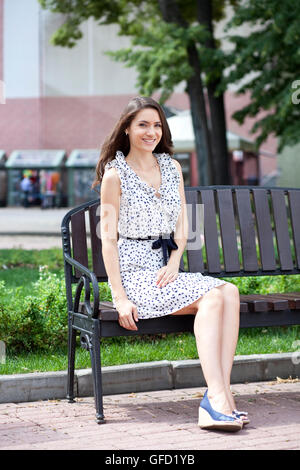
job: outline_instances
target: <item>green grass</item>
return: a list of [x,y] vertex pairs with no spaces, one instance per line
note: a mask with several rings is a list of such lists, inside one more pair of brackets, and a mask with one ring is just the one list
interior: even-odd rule
[[34,250],[12,249],[0,249],[0,268],[4,266],[4,268],[26,267],[28,268],[32,267],[37,268],[40,266],[48,266],[50,270],[54,270],[63,268],[63,264],[62,251],[60,248],[50,248],[52,249]]
[[[164,335],[122,338],[107,338],[102,341],[102,365],[104,366],[165,360],[171,361],[198,358],[194,336],[188,333]],[[297,350],[293,343],[300,338],[300,327],[282,327],[241,329],[236,354],[242,355],[291,352]],[[38,352],[14,355],[8,355],[5,364],[0,364],[0,374],[8,374],[67,370],[67,349],[53,352]],[[78,346],[76,353],[76,369],[82,369],[91,367],[89,353]]]
[[[198,358],[195,340],[193,335],[188,333],[150,336],[141,337],[113,338],[105,338],[102,342],[102,366],[165,360],[169,361]],[[49,250],[0,250],[0,266],[5,267],[0,270],[0,281],[4,280],[7,287],[15,289],[16,295],[20,297],[31,294],[32,286],[38,279],[40,265],[48,265],[51,271],[62,275],[62,259],[61,250],[57,249]],[[296,350],[296,343],[300,338],[300,325],[291,327],[278,327],[241,329],[236,354],[241,355],[292,352]],[[7,350],[6,364],[0,364],[0,374],[9,374],[48,371],[67,370],[67,352],[66,348],[44,352],[38,351],[14,354]],[[88,352],[78,347],[76,353],[76,368],[78,369],[90,367],[90,358]],[[248,288],[257,288],[260,292],[262,288],[261,280],[257,278],[247,278],[243,284],[239,285],[241,293],[246,293]],[[279,285],[290,290],[299,290],[299,281],[298,276],[294,276],[296,282],[282,281]],[[277,277],[274,289],[278,288],[279,277]]]

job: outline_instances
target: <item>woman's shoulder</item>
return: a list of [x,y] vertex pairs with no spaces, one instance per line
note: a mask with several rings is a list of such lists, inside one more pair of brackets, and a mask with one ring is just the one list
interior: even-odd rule
[[168,153],[161,153],[163,154],[159,154],[160,160],[166,164],[164,165],[169,167],[171,163],[171,168],[174,167],[178,170],[179,174],[181,173],[182,169],[181,170],[181,165],[178,160],[175,159],[173,155],[171,155]]
[[106,173],[109,169],[117,167],[116,166],[117,162],[116,158],[114,158],[110,160],[105,164],[105,171]]
[[173,164],[175,165],[178,171],[181,171],[181,163],[180,165],[179,161],[172,157],[171,159]]
[[110,182],[112,183],[116,181],[119,181],[119,174],[116,167],[115,166],[111,166],[107,167],[106,165],[105,170],[103,177],[103,180],[107,181],[105,182]]
[[116,168],[113,167],[106,170],[105,170],[101,183],[101,197],[106,199],[109,200],[113,197],[113,199],[116,195],[120,195],[121,185],[121,183],[118,172]]
[[105,171],[111,168],[123,169],[125,166],[125,157],[122,151],[117,151],[114,157],[106,163],[105,167]]
[[106,185],[112,189],[113,188],[120,187],[120,176],[118,171],[118,167],[113,159],[105,165],[105,169],[104,174],[102,180],[102,184]]

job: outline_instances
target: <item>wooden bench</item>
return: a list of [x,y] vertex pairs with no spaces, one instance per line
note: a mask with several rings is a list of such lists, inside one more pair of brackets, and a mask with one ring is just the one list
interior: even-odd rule
[[[230,277],[292,274],[300,274],[300,189],[248,187],[244,186],[210,186],[186,188],[186,196],[188,207],[190,233],[186,253],[186,270],[216,277]],[[100,345],[101,338],[106,337],[193,331],[194,316],[169,316],[138,321],[138,332],[126,330],[119,325],[117,313],[110,302],[101,301],[101,290],[98,283],[108,281],[102,257],[99,216],[100,211],[99,200],[95,200],[68,211],[62,222],[62,233],[65,268],[66,291],[69,316],[68,384],[67,397],[72,402],[74,398],[74,368],[76,335],[80,334],[81,345],[90,352],[95,394],[96,418],[98,423],[104,423],[102,392]],[[241,295],[240,304],[240,327],[272,326],[300,324],[300,292],[263,295]],[[197,233],[197,224],[198,204],[204,204],[204,245],[195,244],[192,239]],[[183,258],[180,270],[184,270]]]

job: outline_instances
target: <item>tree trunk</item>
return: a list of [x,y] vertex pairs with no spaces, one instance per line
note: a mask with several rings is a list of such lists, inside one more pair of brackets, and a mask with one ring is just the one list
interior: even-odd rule
[[208,127],[205,101],[201,76],[200,66],[197,51],[194,45],[188,48],[188,53],[189,63],[192,67],[194,71],[194,75],[187,81],[187,90],[189,97],[191,109],[191,114],[195,138],[195,144],[198,164],[199,186],[212,184],[212,152],[210,139],[210,135]]
[[[224,184],[231,184],[231,177],[229,167],[229,157],[227,143],[226,128],[226,124],[223,94],[216,96],[216,90],[220,80],[216,80],[207,84],[207,89],[210,112],[210,117],[213,146],[212,150],[213,156],[213,161],[212,182],[217,185]],[[197,0],[197,15],[199,23],[207,27],[211,35],[210,39],[208,39],[205,45],[207,48],[214,49],[216,48],[214,38],[212,18],[212,4],[211,0]]]
[[[211,172],[212,156],[209,131],[207,121],[207,117],[201,74],[200,64],[197,51],[195,44],[190,44],[187,51],[189,64],[193,68],[194,72],[193,76],[187,81],[187,92],[189,96],[193,126],[195,137],[195,143],[198,165],[198,185],[206,185],[211,184]],[[168,23],[174,23],[179,25],[180,27],[187,28],[187,24],[180,12],[177,4],[175,0],[160,0],[158,1],[162,16],[164,21]]]
[[208,97],[211,115],[212,138],[215,146],[212,148],[213,156],[213,175],[212,182],[217,185],[231,184],[231,178],[229,166],[229,157],[227,144],[225,114],[224,111],[223,95],[216,97],[215,95],[216,85],[212,83],[207,86]]

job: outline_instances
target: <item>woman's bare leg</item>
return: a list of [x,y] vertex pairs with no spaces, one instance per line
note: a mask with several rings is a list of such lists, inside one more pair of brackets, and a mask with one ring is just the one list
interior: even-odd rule
[[223,323],[224,295],[221,290],[214,288],[204,295],[198,300],[189,306],[173,314],[175,315],[196,314],[194,324],[194,331],[198,353],[204,377],[207,384],[209,398],[214,409],[225,414],[231,414],[232,410],[231,404],[228,399],[228,394],[225,383],[221,357],[222,351],[222,335]]
[[230,387],[230,380],[233,362],[237,344],[239,331],[240,311],[240,304],[239,289],[233,284],[227,283],[217,288],[223,293],[223,319],[221,357],[221,361],[224,381],[226,388],[228,400],[233,411],[236,408]]
[[229,282],[225,284],[213,289],[191,305],[175,313],[180,315],[189,314],[196,314],[194,325],[194,331],[197,344],[197,348],[204,376],[208,386],[209,392],[209,397],[215,405],[215,409],[223,412],[230,413],[235,409],[235,405],[230,388],[230,377],[238,338],[239,326],[239,313],[240,307],[239,292],[237,287]]
[[231,404],[228,400],[227,386],[224,379],[224,375],[222,358],[223,346],[223,323],[224,297],[222,292],[215,287],[202,297],[199,302],[198,311],[195,318],[194,326],[194,330],[197,346],[198,353],[204,377],[206,381],[208,389],[208,396],[214,409],[225,414],[231,414],[232,411]]

